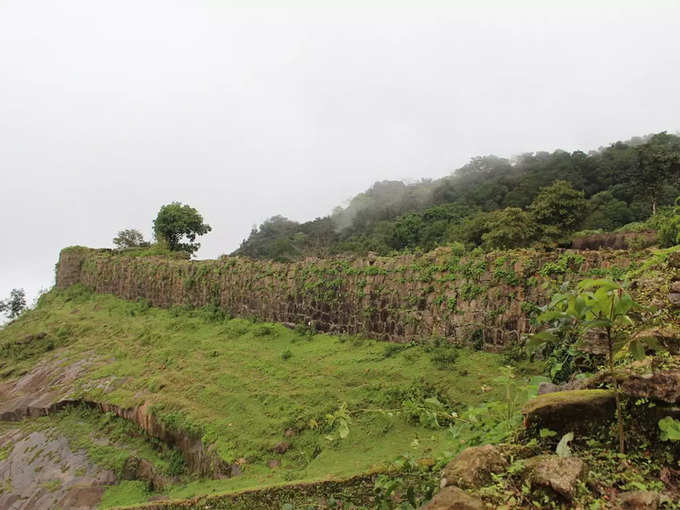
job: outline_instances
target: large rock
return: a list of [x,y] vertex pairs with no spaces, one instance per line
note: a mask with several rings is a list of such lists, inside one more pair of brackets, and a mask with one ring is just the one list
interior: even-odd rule
[[621,384],[621,391],[627,395],[637,398],[647,398],[671,404],[675,404],[680,403],[680,370],[666,370],[643,375],[632,374],[626,375]]
[[458,487],[450,486],[444,488],[428,503],[421,508],[421,510],[482,510],[486,508],[484,504],[481,500],[466,493]]
[[668,299],[671,305],[676,308],[680,307],[680,293],[679,293],[672,292],[668,294]]
[[525,417],[524,422],[526,427],[547,428],[562,433],[583,429],[593,423],[599,424],[614,417],[615,401],[613,392],[606,390],[572,390],[541,395],[527,402],[522,411]]
[[[635,334],[636,338],[644,339],[651,338],[672,354],[676,354],[680,353],[680,329],[670,324],[663,326],[659,326],[643,330]],[[676,283],[680,284],[680,280]]]
[[575,493],[578,481],[582,479],[586,471],[586,467],[582,460],[576,457],[560,457],[556,455],[541,455],[525,460],[526,477],[533,486],[545,487],[568,499],[572,499]]
[[655,510],[658,508],[660,501],[660,496],[658,493],[649,491],[634,491],[621,494],[617,500],[617,508],[621,510]]
[[465,488],[478,488],[489,484],[492,480],[491,474],[502,472],[508,467],[508,462],[500,448],[490,445],[485,446],[471,447],[464,450],[445,467],[443,471],[441,484],[443,487],[453,485]]

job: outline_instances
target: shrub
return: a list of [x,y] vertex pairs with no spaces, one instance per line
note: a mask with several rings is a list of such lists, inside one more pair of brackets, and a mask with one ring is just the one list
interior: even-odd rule
[[123,249],[139,247],[145,247],[149,245],[149,243],[145,242],[142,234],[138,231],[134,229],[126,229],[118,232],[117,236],[113,240],[114,246],[118,249]]
[[264,324],[260,324],[255,327],[252,332],[253,336],[258,337],[270,336],[275,335],[276,331],[272,325]]
[[410,347],[410,344],[393,343],[389,343],[385,347],[383,353],[383,358],[386,359],[391,357],[397,354]]
[[26,299],[24,289],[12,289],[9,298],[3,301],[0,301],[0,313],[5,313],[10,320],[17,318],[26,308]]
[[676,207],[671,210],[664,213],[658,213],[655,218],[650,219],[650,223],[655,223],[657,227],[659,241],[662,247],[668,247],[680,244],[680,206],[676,205]]

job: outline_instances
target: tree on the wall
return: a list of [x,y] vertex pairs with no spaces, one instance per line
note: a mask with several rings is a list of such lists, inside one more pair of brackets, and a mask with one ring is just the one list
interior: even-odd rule
[[211,227],[203,222],[203,218],[199,212],[194,208],[188,205],[177,202],[172,203],[162,206],[156,218],[153,223],[153,228],[157,241],[165,243],[170,250],[175,251],[186,251],[192,254],[199,249],[200,243],[195,242],[196,237],[207,233],[211,231]]

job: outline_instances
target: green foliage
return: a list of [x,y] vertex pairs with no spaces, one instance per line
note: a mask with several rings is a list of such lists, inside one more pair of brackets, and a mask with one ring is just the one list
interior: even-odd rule
[[[203,219],[196,209],[188,205],[184,205],[179,202],[173,202],[173,203],[162,206],[156,218],[153,223],[153,227],[157,240],[165,242],[171,251],[185,251],[189,253],[193,253],[198,250],[201,244],[195,242],[196,237],[207,233],[211,231],[211,227],[203,223]],[[182,242],[185,237],[188,242]]]
[[[350,432],[349,425],[352,420],[346,403],[343,402],[338,409],[333,412],[326,415],[326,427],[334,433],[324,436],[330,441],[334,441],[337,439],[346,439]],[[337,432],[337,436],[333,434]]]
[[[352,199],[347,208],[337,208],[332,215],[300,224],[280,216],[271,218],[252,231],[236,253],[253,257],[286,261],[346,252],[365,254],[371,251],[383,255],[398,251],[426,251],[455,241],[469,248],[483,245],[490,249],[507,246],[525,246],[537,240],[552,242],[565,239],[582,224],[587,229],[614,230],[626,224],[646,220],[657,206],[668,205],[680,193],[678,163],[680,159],[680,136],[661,134],[616,143],[591,153],[556,151],[524,154],[512,161],[493,156],[475,158],[448,177],[408,184],[396,181],[381,181]],[[511,234],[524,224],[530,226],[517,241]],[[502,230],[497,236],[493,233],[497,225]],[[518,210],[531,215],[529,221]]]
[[0,301],[0,313],[5,313],[9,320],[14,320],[22,314],[26,308],[26,299],[24,289],[11,289],[10,295],[6,300]]
[[521,409],[525,402],[537,395],[538,385],[547,379],[540,377],[532,377],[528,383],[524,383],[518,380],[512,370],[506,366],[500,369],[501,375],[494,378],[494,383],[503,389],[503,397],[497,400],[468,408],[457,416],[449,427],[450,436],[459,449],[469,446],[498,443],[505,440],[518,429],[522,422]]
[[538,317],[538,321],[550,325],[547,329],[533,335],[530,339],[528,346],[531,351],[546,343],[554,343],[560,340],[562,331],[566,328],[581,327],[581,334],[589,331],[604,332],[604,339],[609,365],[609,370],[615,392],[619,433],[619,447],[622,454],[624,450],[623,421],[618,390],[618,385],[614,372],[614,359],[615,353],[625,348],[635,359],[643,359],[646,349],[659,347],[654,339],[631,336],[626,329],[634,324],[629,312],[641,308],[624,289],[621,285],[609,279],[582,280],[575,291],[554,294],[545,311]]
[[670,247],[680,244],[680,205],[677,205],[678,201],[676,199],[676,205],[673,209],[668,209],[656,215],[650,222],[654,223],[658,231],[659,242],[662,247]]
[[411,344],[399,343],[393,343],[389,342],[385,347],[383,353],[383,358],[386,359],[391,357],[407,349],[412,346]]
[[530,207],[531,214],[535,221],[544,226],[544,234],[551,236],[560,236],[575,231],[583,219],[586,208],[586,201],[584,197],[584,192],[575,190],[569,182],[562,180],[557,180],[548,187],[542,188]]
[[253,336],[258,337],[263,337],[276,336],[277,332],[276,328],[270,324],[258,324],[253,328],[252,332]]
[[116,248],[120,250],[125,249],[149,246],[149,243],[145,242],[142,234],[138,230],[133,229],[120,230],[113,240],[113,243]]
[[637,157],[637,167],[633,179],[639,190],[651,203],[653,213],[656,213],[656,209],[662,195],[664,186],[670,181],[675,180],[680,176],[680,139],[676,136],[662,132],[652,136],[647,143],[635,147],[635,153]]
[[[82,285],[44,295],[39,306],[0,331],[0,348],[43,330],[48,334],[35,345],[52,340],[61,357],[93,361],[79,378],[78,396],[131,408],[146,400],[157,420],[169,430],[181,430],[201,439],[226,462],[248,459],[242,475],[225,481],[194,481],[196,487],[172,486],[167,497],[188,497],[193,489],[197,495],[214,486],[222,490],[295,480],[312,480],[327,476],[346,477],[365,471],[407,450],[417,458],[438,454],[447,447],[448,425],[453,422],[452,412],[498,399],[503,390],[491,382],[502,360],[500,355],[457,348],[442,342],[418,343],[390,356],[382,356],[389,344],[368,339],[342,342],[340,338],[322,334],[310,336],[305,328],[300,333],[282,326],[239,319],[221,319],[217,307],[160,309],[148,306],[148,302],[127,302],[112,296],[95,294]],[[282,470],[267,468],[271,446],[284,439],[284,430],[296,429],[289,451],[281,456]],[[30,369],[46,355],[39,351],[19,363],[18,370]],[[182,468],[169,457],[164,457],[164,472]],[[414,416],[408,419],[404,409],[406,400],[412,400]],[[125,384],[101,388],[104,380],[126,380]],[[434,398],[444,406],[443,410],[426,399]],[[311,430],[311,419],[318,421],[318,430]],[[284,351],[290,350],[294,356],[284,360]],[[433,428],[432,412],[441,427]],[[494,386],[490,391],[479,390],[482,385]],[[339,412],[340,402],[345,402],[344,412]]]
[[406,418],[410,422],[419,424],[427,428],[433,429],[437,429],[445,425],[450,422],[454,415],[447,409],[447,407],[434,396],[419,400],[413,398],[405,400],[402,404],[402,410]]
[[576,272],[584,261],[584,258],[578,254],[569,252],[565,252],[554,262],[548,262],[539,270],[539,274],[546,277],[565,274],[570,271]]
[[455,364],[457,359],[458,359],[459,353],[458,349],[453,345],[445,343],[443,345],[432,347],[430,351],[430,355],[433,365],[440,369],[450,369]]
[[668,416],[658,421],[658,426],[660,430],[660,436],[661,440],[666,441],[680,441],[680,421],[677,420],[669,416]]
[[550,324],[548,328],[539,333],[532,335],[528,347],[532,350],[547,342],[553,343],[559,340],[559,332],[577,325],[581,326],[580,335],[593,330],[603,330],[611,335],[611,346],[612,355],[624,348],[637,359],[644,357],[645,349],[656,349],[660,346],[651,338],[634,337],[627,334],[627,328],[634,324],[628,313],[640,307],[625,290],[623,286],[611,280],[599,279],[597,280],[584,280],[579,283],[576,290],[554,294],[549,304],[538,318],[539,323]]
[[99,507],[103,509],[114,508],[135,504],[146,500],[149,496],[148,483],[143,481],[128,481],[124,480],[106,490],[102,498]]
[[536,231],[535,225],[530,215],[521,209],[516,207],[509,207],[504,209],[492,212],[487,214],[485,226],[486,232],[482,234],[481,238],[484,246],[490,249],[495,249],[502,250],[515,248],[528,245],[530,241],[534,238]]
[[374,485],[375,494],[374,498],[375,502],[373,507],[377,510],[415,510],[432,498],[437,488],[437,478],[425,468],[408,455],[402,455],[391,464],[391,473],[378,476]]

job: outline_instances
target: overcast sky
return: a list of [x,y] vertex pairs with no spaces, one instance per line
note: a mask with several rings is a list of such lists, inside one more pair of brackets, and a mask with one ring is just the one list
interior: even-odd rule
[[590,149],[637,135],[680,128],[680,2],[586,3],[564,2],[569,8],[546,8],[550,2],[517,3],[512,10],[457,1],[448,8],[331,8],[251,9],[230,7],[223,1],[0,0],[0,211],[3,245],[0,251],[0,299],[14,287],[25,287],[31,296],[53,284],[53,270],[60,248],[76,244],[107,248],[118,229],[137,228],[149,237],[153,218],[162,204],[177,200],[196,206],[214,230],[203,239],[198,258],[212,258],[235,249],[254,225],[278,213],[300,221],[324,215],[377,180],[444,176],[478,154],[509,156],[528,151]]

